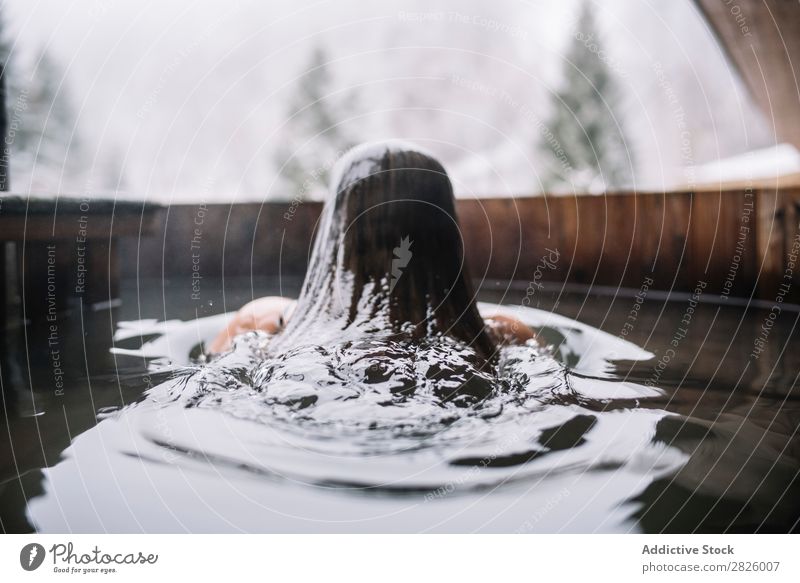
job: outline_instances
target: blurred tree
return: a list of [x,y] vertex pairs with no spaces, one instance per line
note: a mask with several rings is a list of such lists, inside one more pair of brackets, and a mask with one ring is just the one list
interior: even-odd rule
[[620,93],[606,53],[602,48],[590,2],[584,2],[565,57],[562,86],[552,97],[552,111],[541,137],[540,147],[547,154],[547,168],[542,179],[545,189],[557,189],[568,186],[578,191],[598,192],[630,185],[633,174],[631,144],[626,138],[619,108]]
[[0,15],[0,140],[2,140],[2,148],[0,151],[0,192],[7,191],[10,183],[9,178],[9,148],[6,143],[7,125],[6,92],[6,66],[10,52],[7,46],[5,36],[5,27],[3,22],[2,15]]
[[78,133],[76,112],[68,94],[62,67],[43,49],[34,61],[26,62],[14,55],[5,41],[0,46],[2,53],[6,124],[5,138],[3,144],[7,176],[13,176],[18,183],[35,190],[63,191],[66,184],[76,184],[75,179],[83,175],[84,165],[82,144]]
[[[338,157],[355,144],[339,124],[348,117],[353,108],[345,103],[341,96],[331,96],[331,75],[325,50],[321,47],[316,47],[304,74],[297,85],[296,92],[290,103],[288,119],[283,131],[285,138],[281,147],[277,148],[275,159],[276,166],[284,185],[291,190],[290,195],[301,199],[309,199],[313,192],[327,186],[330,170]],[[352,104],[353,96],[347,94],[346,99]]]
[[70,97],[67,93],[63,68],[43,49],[35,63],[29,76],[18,75],[12,68],[11,83],[14,116],[11,121],[17,121],[12,146],[12,171],[17,170],[22,174],[30,173],[29,182],[33,188],[59,190],[63,188],[64,179],[71,179],[82,170],[82,150],[76,126],[76,113]]

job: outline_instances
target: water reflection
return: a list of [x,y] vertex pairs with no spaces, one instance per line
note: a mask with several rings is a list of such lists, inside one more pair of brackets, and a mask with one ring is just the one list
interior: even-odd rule
[[[789,531],[797,528],[798,408],[791,390],[778,392],[773,385],[758,391],[743,385],[733,392],[698,382],[647,384],[655,353],[565,317],[539,310],[517,309],[511,312],[540,330],[549,347],[512,346],[503,350],[498,379],[489,378],[465,403],[433,390],[420,363],[467,358],[458,345],[424,344],[410,357],[406,346],[383,346],[383,361],[371,346],[340,346],[273,361],[264,361],[265,337],[255,334],[241,339],[235,351],[206,367],[193,362],[189,355],[220,328],[220,316],[188,322],[129,322],[116,331],[116,359],[145,354],[150,364],[148,395],[127,406],[105,412],[96,428],[70,415],[74,441],[41,445],[33,424],[14,424],[14,447],[25,491],[13,498],[15,466],[4,461],[3,526],[6,530],[83,531],[412,531],[590,532],[597,531]],[[25,455],[25,449],[47,452],[45,464]],[[481,311],[510,309],[481,304]],[[114,378],[92,378],[96,387]],[[45,405],[46,417],[54,419],[53,408]],[[124,368],[117,379],[125,385]]]

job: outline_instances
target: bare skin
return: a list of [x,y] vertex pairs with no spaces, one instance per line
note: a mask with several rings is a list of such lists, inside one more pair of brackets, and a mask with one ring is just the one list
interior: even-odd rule
[[519,345],[524,344],[529,340],[536,340],[536,336],[532,328],[531,328],[518,319],[509,316],[498,314],[486,318],[485,321],[488,328],[497,343],[502,345],[506,344]]
[[295,305],[295,301],[287,298],[274,296],[269,296],[250,301],[235,314],[226,327],[215,338],[208,347],[208,353],[219,353],[231,349],[233,339],[238,335],[250,331],[258,330],[273,334],[281,330]]
[[[213,354],[227,351],[231,348],[233,339],[238,335],[250,331],[258,330],[272,334],[279,332],[285,325],[293,310],[296,302],[288,298],[273,296],[268,296],[251,301],[240,309],[233,317],[224,330],[221,331],[209,345],[208,352]],[[530,340],[535,340],[536,336],[531,328],[515,318],[503,315],[496,314],[485,319],[488,330],[498,344],[523,344]]]

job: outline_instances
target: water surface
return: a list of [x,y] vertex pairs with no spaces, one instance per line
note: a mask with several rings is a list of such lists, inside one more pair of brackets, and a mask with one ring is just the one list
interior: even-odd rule
[[[469,348],[440,337],[424,343],[377,341],[304,346],[284,355],[269,355],[269,335],[254,333],[239,338],[232,352],[206,364],[198,348],[223,326],[225,315],[179,320],[129,320],[115,323],[112,354],[116,363],[145,362],[146,371],[115,373],[120,392],[128,377],[137,381],[120,406],[100,407],[99,422],[75,433],[53,462],[33,471],[23,506],[26,522],[41,531],[208,532],[235,531],[322,532],[475,532],[787,531],[797,527],[797,409],[793,389],[774,373],[763,383],[752,370],[735,385],[727,385],[728,371],[719,371],[720,348],[708,339],[708,328],[694,328],[709,356],[698,361],[691,334],[670,364],[659,366],[673,336],[663,333],[660,342],[636,342],[547,310],[515,306],[480,303],[482,314],[505,310],[539,330],[540,344],[503,348],[495,370],[480,370]],[[54,407],[22,417],[57,419]],[[647,319],[662,318],[649,306],[640,324],[659,330]],[[587,310],[591,319],[616,317],[610,311]],[[684,310],[684,302],[664,302],[662,311]],[[585,311],[585,304],[563,303],[560,311]],[[701,306],[697,311],[711,318],[714,306]],[[713,377],[703,368],[718,365]],[[97,375],[95,385],[111,379]]]

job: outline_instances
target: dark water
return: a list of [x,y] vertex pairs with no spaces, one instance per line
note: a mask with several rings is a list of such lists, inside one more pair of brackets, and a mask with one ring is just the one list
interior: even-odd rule
[[[10,446],[4,454],[0,512],[4,530],[85,531],[473,532],[595,532],[790,531],[797,528],[800,409],[797,400],[796,312],[786,309],[772,328],[764,351],[752,358],[752,348],[768,310],[691,302],[685,297],[651,297],[640,303],[628,295],[542,293],[533,298],[504,285],[482,290],[484,315],[501,309],[537,328],[542,345],[504,348],[495,370],[479,370],[469,348],[441,338],[422,343],[384,341],[308,344],[288,354],[270,355],[267,334],[241,336],[234,351],[208,364],[199,359],[199,344],[213,336],[225,321],[220,304],[193,306],[195,318],[178,299],[163,301],[161,315],[132,311],[128,301],[119,313],[66,313],[61,320],[66,392],[54,394],[52,360],[31,350],[17,370],[3,369]],[[241,297],[225,296],[232,307],[244,302],[251,290],[242,287]],[[29,325],[27,347],[40,345]],[[26,376],[34,387],[33,398],[25,392]]]

